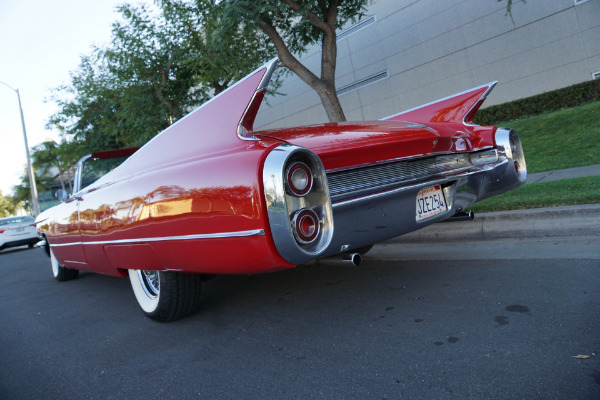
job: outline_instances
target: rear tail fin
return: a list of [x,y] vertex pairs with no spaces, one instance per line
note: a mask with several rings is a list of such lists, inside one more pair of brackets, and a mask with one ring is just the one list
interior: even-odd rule
[[142,147],[122,164],[129,166],[125,169],[115,169],[111,175],[116,178],[118,170],[129,174],[141,171],[148,171],[161,165],[167,165],[177,160],[186,160],[195,158],[200,155],[224,150],[240,143],[240,139],[245,140],[253,140],[252,126],[269,81],[278,61],[274,59],[248,75],[232,86],[193,111],[160,133]]
[[397,120],[421,123],[427,124],[428,123],[461,122],[471,126],[473,117],[497,82],[492,82],[487,84],[417,107],[382,119],[385,120]]

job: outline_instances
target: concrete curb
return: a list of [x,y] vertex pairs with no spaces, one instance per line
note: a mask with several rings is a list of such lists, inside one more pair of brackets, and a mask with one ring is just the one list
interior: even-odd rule
[[389,240],[386,244],[424,242],[433,241],[438,242],[475,241],[522,237],[533,238],[575,236],[600,236],[600,203],[590,205],[583,205],[497,212],[476,214],[473,221],[446,222],[434,224],[420,230]]

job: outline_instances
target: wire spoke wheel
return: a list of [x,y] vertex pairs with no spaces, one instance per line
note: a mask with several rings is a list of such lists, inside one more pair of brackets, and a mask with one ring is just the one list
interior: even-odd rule
[[145,271],[137,270],[140,281],[142,284],[147,296],[151,298],[157,298],[160,293],[160,282],[159,275],[158,271]]

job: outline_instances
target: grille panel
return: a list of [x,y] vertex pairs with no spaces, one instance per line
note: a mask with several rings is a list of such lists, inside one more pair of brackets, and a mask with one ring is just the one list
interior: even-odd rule
[[330,195],[333,202],[379,192],[388,189],[414,183],[428,179],[456,173],[466,171],[473,167],[468,154],[454,154],[427,158],[401,161],[346,171],[336,172],[327,174]]

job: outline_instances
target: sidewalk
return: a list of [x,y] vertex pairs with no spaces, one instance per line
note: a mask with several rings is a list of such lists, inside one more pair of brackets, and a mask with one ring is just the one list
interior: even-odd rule
[[[582,205],[506,211],[476,214],[473,221],[448,222],[433,224],[423,229],[383,242],[387,244],[402,243],[424,243],[429,241],[442,242],[456,242],[493,240],[505,238],[533,238],[579,236],[600,236],[600,204]],[[526,184],[589,176],[600,176],[600,164],[582,167],[529,174]]]
[[600,204],[583,205],[519,210],[475,214],[475,219],[471,221],[445,222],[434,224],[419,230],[390,240],[383,243],[408,243],[433,241],[438,242],[455,242],[493,240],[507,238],[518,238],[522,237],[533,238],[561,237],[570,236],[600,236]]
[[543,172],[539,173],[528,174],[526,184],[553,181],[557,180],[581,177],[592,176],[600,176],[600,164],[587,166],[574,168]]

